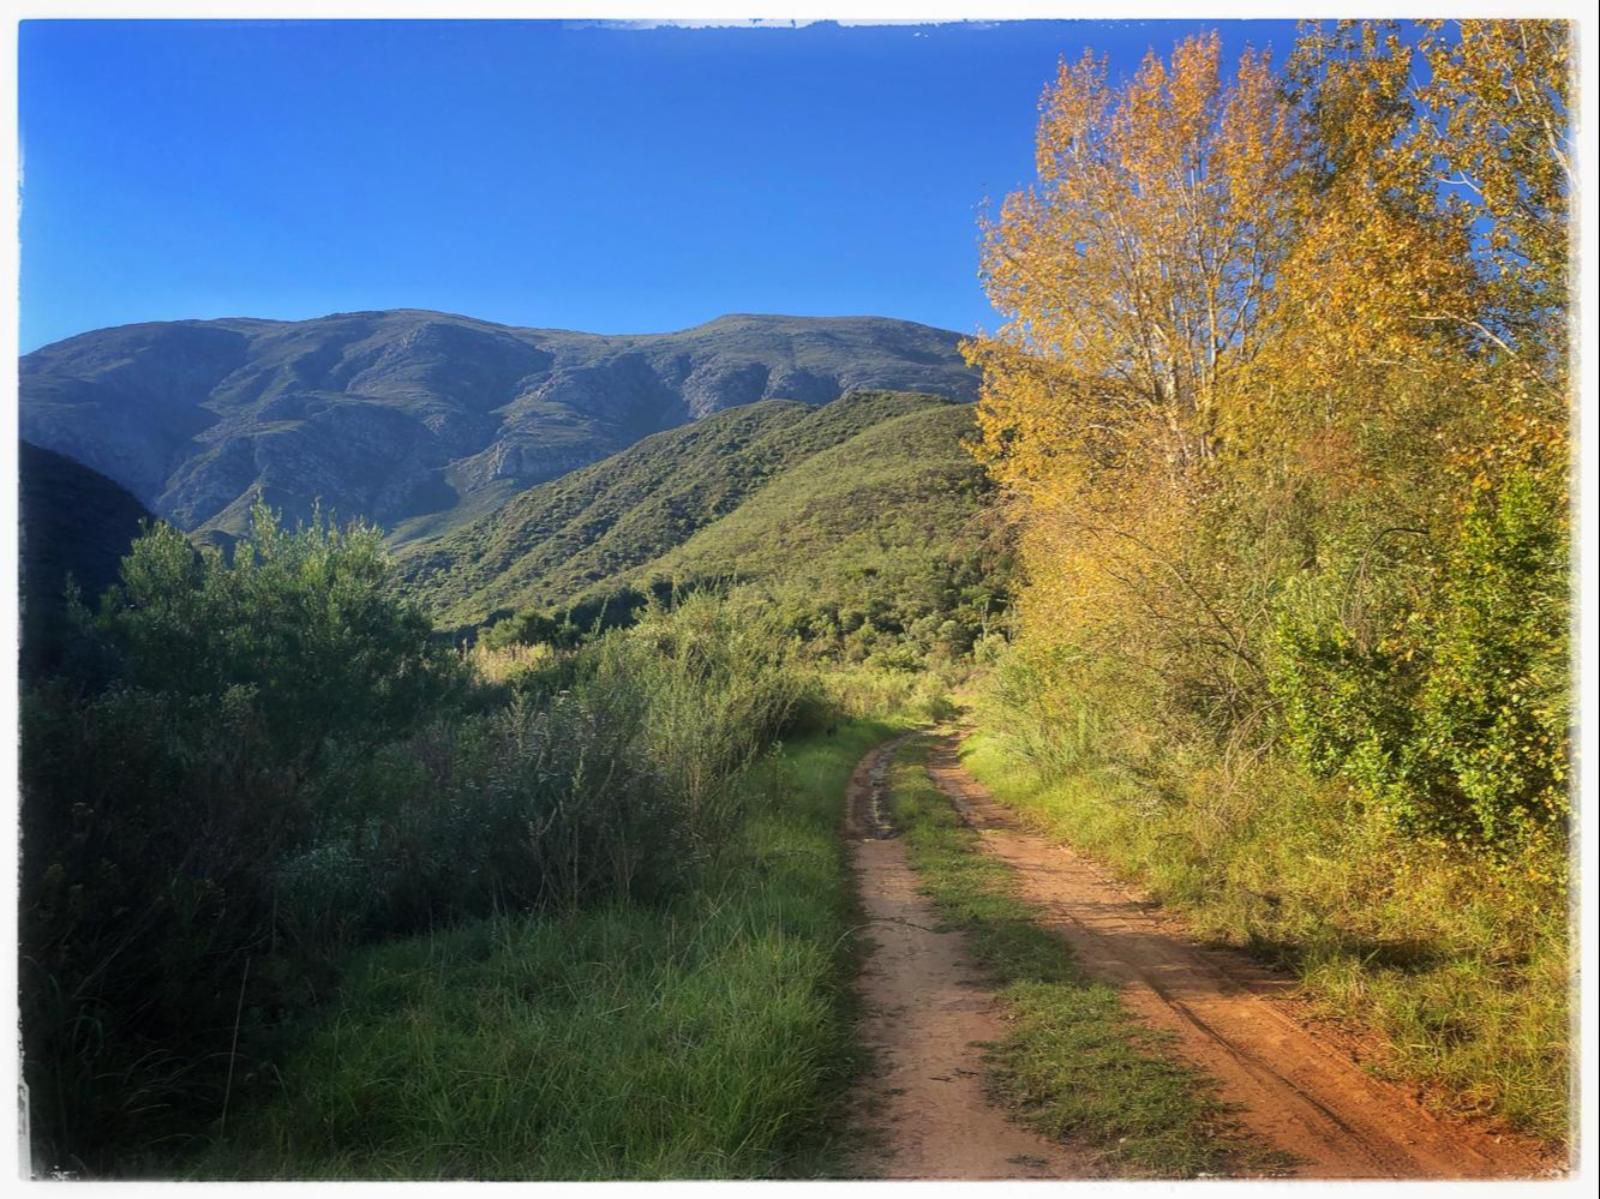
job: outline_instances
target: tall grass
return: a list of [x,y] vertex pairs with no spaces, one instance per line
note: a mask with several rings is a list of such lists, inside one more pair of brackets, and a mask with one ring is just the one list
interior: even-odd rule
[[1038,710],[1020,710],[1004,690],[991,690],[980,710],[981,734],[967,742],[966,764],[1000,799],[1038,828],[1097,856],[1182,913],[1199,936],[1243,946],[1294,971],[1328,1014],[1372,1028],[1381,1035],[1380,1073],[1422,1084],[1435,1104],[1448,1109],[1499,1116],[1511,1126],[1557,1142],[1568,1136],[1569,912],[1561,865],[1537,850],[1504,864],[1397,834],[1390,817],[1338,782],[1315,780],[1276,754],[1242,761],[1194,749],[1153,769],[1147,754],[1138,770],[1073,716],[1065,699],[1056,739]]
[[816,675],[817,685],[831,708],[858,719],[890,714],[916,720],[940,721],[954,716],[958,711],[950,693],[963,682],[968,672],[965,666],[929,666],[912,671],[864,665],[832,664],[819,669]]
[[541,916],[495,918],[365,951],[352,964],[336,999],[318,1017],[301,1050],[284,1064],[276,1098],[230,1122],[230,1134],[195,1161],[194,1174],[215,1178],[399,1178],[582,1179],[817,1176],[838,1169],[839,1102],[855,1064],[849,1022],[853,904],[845,848],[837,834],[846,782],[858,757],[890,728],[854,721],[758,760],[737,787],[748,817],[692,888],[664,906],[617,902]]

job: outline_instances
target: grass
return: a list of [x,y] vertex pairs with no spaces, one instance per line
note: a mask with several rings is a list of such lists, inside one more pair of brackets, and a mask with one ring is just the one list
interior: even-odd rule
[[1028,824],[1097,857],[1185,916],[1196,936],[1245,948],[1296,973],[1325,1015],[1380,1035],[1377,1074],[1423,1086],[1424,1097],[1441,1109],[1496,1118],[1557,1146],[1569,1135],[1568,909],[1561,889],[1534,863],[1514,863],[1501,869],[1404,842],[1340,791],[1268,759],[1246,777],[1226,778],[1195,763],[1182,797],[1158,796],[1124,769],[1090,758],[1046,782],[995,733],[970,738],[963,759],[973,774]]
[[1113,1173],[1174,1177],[1261,1172],[1284,1164],[1245,1136],[1205,1075],[1171,1054],[1170,1037],[1146,1027],[1124,1009],[1114,987],[1089,979],[1074,962],[1070,948],[1036,921],[1036,910],[1017,895],[1010,868],[980,850],[977,836],[960,819],[926,772],[926,742],[913,741],[903,750],[890,775],[894,815],[923,888],[951,926],[968,931],[973,953],[993,980],[1010,1019],[1010,1032],[988,1054],[995,1094],[1042,1134],[1101,1152]]
[[857,720],[771,755],[748,776],[753,815],[692,893],[663,908],[614,905],[552,918],[497,919],[377,948],[358,955],[339,994],[282,1073],[280,1099],[230,1120],[231,1140],[211,1146],[191,1173],[212,1178],[340,1178],[603,1179],[815,1177],[837,1172],[842,1148],[839,1103],[856,1066],[851,1028],[854,898],[838,826],[847,779],[859,757],[893,728]]

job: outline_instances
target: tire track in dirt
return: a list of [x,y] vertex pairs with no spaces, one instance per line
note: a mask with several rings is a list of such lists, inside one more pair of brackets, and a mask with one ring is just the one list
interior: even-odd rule
[[1295,1017],[1291,1000],[1294,983],[1234,951],[1203,948],[1064,845],[1024,832],[960,763],[958,738],[943,732],[932,742],[928,773],[980,836],[984,849],[1013,867],[1021,895],[1039,910],[1039,922],[1066,940],[1087,972],[1120,986],[1123,1001],[1152,1026],[1175,1033],[1182,1054],[1218,1081],[1223,1099],[1239,1105],[1241,1121],[1267,1143],[1300,1159],[1299,1175],[1322,1178],[1528,1178],[1556,1172],[1535,1143],[1427,1112],[1399,1089],[1370,1076],[1345,1052]]
[[962,932],[935,932],[940,920],[930,901],[921,895],[902,843],[894,838],[885,813],[886,773],[904,736],[869,753],[856,768],[849,786],[847,826],[861,905],[869,922],[870,945],[858,983],[863,1009],[858,1031],[874,1058],[870,1074],[856,1087],[851,1120],[867,1142],[854,1156],[850,1172],[857,1177],[905,1179],[1003,1179],[1080,1178],[1095,1175],[1090,1160],[1011,1121],[985,1094],[982,1042],[998,1041],[1006,1034],[997,1003],[968,952]]

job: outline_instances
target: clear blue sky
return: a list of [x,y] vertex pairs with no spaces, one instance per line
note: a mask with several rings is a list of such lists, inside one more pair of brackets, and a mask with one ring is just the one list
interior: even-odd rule
[[581,28],[553,22],[26,22],[20,26],[19,103],[23,162],[21,344],[24,351],[86,329],[144,320],[235,315],[302,318],[338,311],[405,306],[442,309],[514,324],[615,332],[676,330],[727,312],[894,315],[967,332],[994,321],[976,278],[976,218],[983,204],[1029,181],[1037,100],[1059,57],[1090,47],[1110,54],[1113,74],[1130,72],[1150,46],[1165,54],[1179,35],[1218,26],[1228,52],[1270,44],[1280,62],[1294,40],[1291,22],[1051,22],[778,30]]

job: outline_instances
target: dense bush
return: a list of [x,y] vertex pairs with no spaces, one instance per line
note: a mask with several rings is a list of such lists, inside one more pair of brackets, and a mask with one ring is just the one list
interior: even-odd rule
[[218,1129],[243,1093],[266,1078],[292,1016],[328,993],[342,955],[357,944],[478,916],[615,899],[652,902],[677,892],[729,837],[742,816],[735,779],[802,709],[809,690],[786,637],[755,601],[695,595],[671,610],[652,603],[635,623],[573,651],[546,649],[492,679],[470,680],[469,660],[435,641],[422,615],[393,598],[377,531],[317,524],[288,533],[259,508],[253,533],[229,557],[195,552],[175,530],[158,525],[136,543],[99,614],[77,611],[84,673],[38,684],[23,701],[23,865],[21,929],[24,1047],[39,1165],[130,1172],[177,1142]]
[[409,725],[422,711],[439,702],[454,679],[448,650],[433,641],[429,620],[415,607],[394,602],[386,592],[388,567],[379,530],[356,523],[344,530],[322,520],[293,531],[282,529],[269,509],[257,504],[250,536],[237,543],[229,560],[213,549],[198,553],[181,532],[158,523],[136,543],[122,566],[121,583],[105,597],[92,626],[118,677],[152,692],[215,698],[237,688],[248,692],[281,759],[307,770],[329,741],[375,743]]
[[214,551],[199,553],[169,525],[153,526],[135,543],[98,614],[75,608],[80,639],[67,659],[83,669],[34,687],[23,701],[21,972],[26,1076],[32,1093],[37,1150],[46,1164],[105,1168],[112,1150],[139,1150],[221,1117],[234,1086],[236,1038],[248,1055],[266,1049],[279,1013],[307,1001],[328,978],[324,962],[314,954],[296,959],[278,936],[286,915],[275,881],[279,858],[307,846],[322,816],[314,780],[329,757],[366,752],[460,690],[463,676],[453,656],[432,643],[425,618],[388,598],[381,539],[371,528],[338,529],[323,521],[290,533],[258,506],[253,533],[229,559]]
[[1358,621],[1333,602],[1332,590],[1349,596],[1348,572],[1326,572],[1294,579],[1281,604],[1271,678],[1274,692],[1281,699],[1291,746],[1313,774],[1345,777],[1413,833],[1436,834],[1495,850],[1510,850],[1542,832],[1557,831],[1569,813],[1570,716],[1568,547],[1562,495],[1522,471],[1474,496],[1429,591],[1416,596],[1427,563],[1412,562],[1409,577],[1379,577],[1378,617]]

